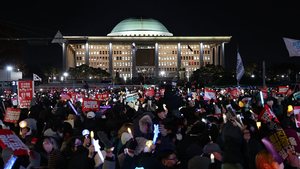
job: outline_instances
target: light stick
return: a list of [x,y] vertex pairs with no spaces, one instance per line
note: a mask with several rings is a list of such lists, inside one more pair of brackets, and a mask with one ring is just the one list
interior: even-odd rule
[[128,130],[128,132],[131,136],[132,139],[133,137],[133,136],[130,128],[126,129]]
[[23,120],[23,122],[22,120],[19,124],[20,128],[25,128],[27,126],[27,122]]
[[214,157],[214,155],[212,154],[210,155],[211,163],[214,163],[215,162]]
[[223,116],[223,120],[225,124],[227,121],[226,115],[224,113]]
[[87,137],[90,133],[89,130],[85,129],[82,131],[82,134],[86,139]]
[[94,137],[94,132],[92,130],[90,133],[91,139],[91,143],[94,147],[94,140],[95,142]]
[[73,105],[69,100],[68,102],[70,106],[73,110],[77,116],[79,116],[78,112],[76,110]]
[[260,96],[262,105],[264,108],[264,101],[262,91],[260,91]]
[[159,128],[159,124],[154,124],[154,129],[153,134],[154,132],[153,140],[153,144],[155,144],[157,140],[158,136],[159,132],[160,134]]
[[256,122],[256,124],[258,128],[259,130],[261,126],[261,122]]
[[289,104],[287,112],[288,111],[289,112],[293,111],[293,107],[294,106],[290,105]]
[[13,155],[11,155],[10,159],[9,159],[4,168],[5,169],[11,169],[16,161],[18,157]]

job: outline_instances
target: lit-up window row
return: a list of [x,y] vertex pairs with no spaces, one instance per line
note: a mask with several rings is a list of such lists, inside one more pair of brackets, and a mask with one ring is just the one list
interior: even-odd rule
[[157,65],[162,66],[177,66],[177,62],[159,62],[159,64]]
[[159,47],[157,48],[162,49],[177,49],[177,45],[159,45]]
[[90,65],[93,66],[109,66],[108,62],[90,62]]
[[132,60],[132,57],[114,57],[114,60]]
[[132,66],[132,62],[114,62],[114,66]]
[[159,56],[159,60],[177,60],[177,56]]
[[177,51],[158,51],[158,54],[177,54]]
[[159,71],[177,71],[177,68],[159,68]]
[[83,60],[84,62],[84,57],[76,57],[76,60]]
[[199,66],[200,65],[199,62],[182,62],[182,65],[185,66]]
[[126,72],[130,72],[131,71],[130,68],[114,68],[114,71]]
[[[108,45],[89,45],[89,49],[108,49]],[[77,47],[75,48],[80,49],[85,49],[85,45],[83,44],[79,44],[75,46]]]
[[95,57],[91,57],[88,59],[92,61],[93,60],[108,60],[109,57],[97,57],[93,56]]

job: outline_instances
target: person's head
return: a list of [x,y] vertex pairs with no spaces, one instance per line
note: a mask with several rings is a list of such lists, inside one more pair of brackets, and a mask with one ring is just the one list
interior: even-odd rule
[[53,149],[53,147],[50,137],[44,136],[40,136],[42,137],[37,138],[36,142],[33,148],[36,152],[40,153],[49,154]]
[[273,106],[274,102],[272,98],[270,97],[269,96],[266,100],[267,105],[271,107]]
[[132,123],[125,123],[118,131],[118,136],[119,140],[121,137],[123,132],[128,132],[128,129],[129,127],[132,133],[133,131]]
[[279,164],[276,162],[271,154],[268,150],[264,150],[260,151],[256,156],[256,160],[255,158],[257,169],[283,169],[284,167],[283,163]]
[[141,132],[145,134],[147,133],[151,133],[153,130],[153,126],[152,128],[153,123],[151,117],[148,115],[146,115],[142,117],[139,121],[139,127]]
[[74,136],[75,137],[71,137],[67,142],[67,147],[74,152],[78,151],[77,150],[77,147],[83,145],[83,139],[82,137]]
[[160,162],[167,167],[171,167],[175,165],[178,161],[177,157],[175,153],[172,149],[164,149],[159,151],[157,156],[159,161]]
[[156,113],[159,118],[161,119],[165,119],[167,115],[167,112],[162,108],[158,108],[157,110],[156,108]]

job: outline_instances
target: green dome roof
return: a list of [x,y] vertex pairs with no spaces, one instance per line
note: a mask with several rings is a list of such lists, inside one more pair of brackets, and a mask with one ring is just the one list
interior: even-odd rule
[[110,34],[107,35],[109,36],[172,36],[163,24],[156,20],[149,18],[129,18],[122,21],[114,27]]

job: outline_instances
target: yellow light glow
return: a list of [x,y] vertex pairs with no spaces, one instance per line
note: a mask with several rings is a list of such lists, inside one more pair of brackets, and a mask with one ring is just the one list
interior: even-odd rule
[[289,112],[293,111],[293,107],[294,106],[290,105],[288,107],[288,112]]
[[128,133],[132,134],[131,133],[131,129],[129,128],[128,128]]
[[27,122],[25,121],[21,121],[19,124],[19,125],[21,128],[25,128],[27,126]]
[[90,134],[91,138],[94,138],[94,132],[92,130]]
[[244,105],[242,101],[239,102],[239,107],[243,107]]
[[152,140],[148,140],[146,143],[146,147],[147,146],[150,148],[153,143],[153,141]]
[[256,124],[258,128],[258,130],[261,126],[261,122],[256,122]]

